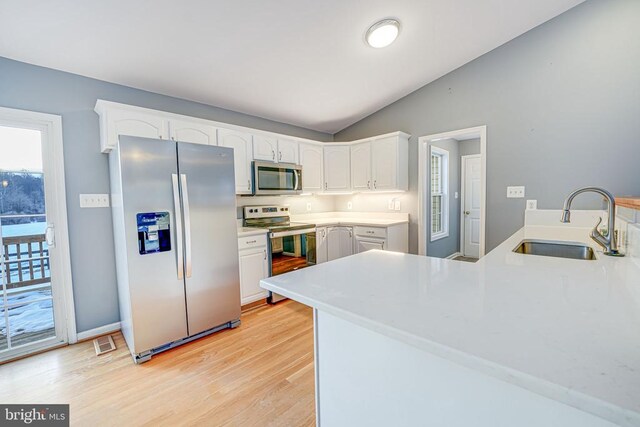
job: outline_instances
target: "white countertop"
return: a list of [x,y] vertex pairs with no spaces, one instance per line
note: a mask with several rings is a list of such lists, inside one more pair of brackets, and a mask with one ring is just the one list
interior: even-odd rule
[[375,226],[386,227],[399,224],[408,223],[408,220],[382,219],[354,218],[324,218],[311,220],[317,226],[329,226],[334,225],[355,226],[359,225],[368,226]]
[[268,233],[269,231],[268,229],[264,229],[252,227],[244,227],[238,226],[237,231],[238,237],[247,237],[255,235],[259,235]]
[[524,238],[581,241],[592,245],[586,228],[540,227],[524,227],[475,264],[458,261],[379,251],[370,251],[260,281],[264,288],[466,366],[622,425],[640,425],[640,264],[637,258],[611,258],[597,252],[597,261],[585,261],[516,254],[511,251]]
[[409,216],[405,213],[388,213],[356,212],[326,212],[324,213],[291,215],[291,220],[297,222],[304,222],[316,224],[316,226],[330,226],[334,225],[355,226],[359,225],[366,226],[374,226],[387,227],[400,224],[409,223]]

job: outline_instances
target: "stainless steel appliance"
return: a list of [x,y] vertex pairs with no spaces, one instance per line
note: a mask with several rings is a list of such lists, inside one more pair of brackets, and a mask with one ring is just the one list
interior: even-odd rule
[[238,326],[240,314],[239,272],[238,268],[233,150],[228,148],[152,139],[121,136],[117,147],[110,154],[110,168],[114,235],[122,332],[136,364],[147,361],[155,354],[221,329]]
[[[274,276],[309,266],[315,264],[315,224],[290,222],[289,207],[273,205],[269,206],[248,206],[244,208],[244,225],[248,227],[269,228],[270,258],[270,276]],[[283,296],[270,292],[267,301],[272,304],[286,298]]]
[[252,171],[254,195],[285,195],[298,194],[302,193],[302,166],[293,164],[278,163],[254,161]]

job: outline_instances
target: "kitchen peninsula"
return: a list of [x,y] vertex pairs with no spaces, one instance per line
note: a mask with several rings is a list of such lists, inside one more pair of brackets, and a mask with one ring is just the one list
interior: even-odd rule
[[318,425],[327,425],[568,426],[640,426],[640,264],[637,257],[611,258],[595,247],[597,260],[580,260],[526,255],[512,252],[523,239],[578,241],[593,246],[588,237],[589,228],[527,225],[475,264],[392,252],[371,251],[261,281],[263,287],[314,308],[316,367],[316,394]]

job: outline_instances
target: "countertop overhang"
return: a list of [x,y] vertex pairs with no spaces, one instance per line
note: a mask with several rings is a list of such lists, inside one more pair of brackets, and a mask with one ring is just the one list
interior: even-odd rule
[[637,258],[608,258],[597,247],[597,261],[563,259],[519,254],[511,252],[522,239],[531,238],[584,242],[593,246],[588,237],[589,228],[539,227],[524,227],[475,264],[444,259],[381,251],[371,251],[262,280],[262,287],[455,362],[622,425],[640,425],[640,266]]

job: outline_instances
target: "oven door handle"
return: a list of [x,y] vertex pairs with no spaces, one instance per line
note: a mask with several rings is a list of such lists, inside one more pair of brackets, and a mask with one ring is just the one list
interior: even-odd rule
[[278,232],[271,232],[270,234],[270,238],[275,238],[299,235],[310,233],[315,233],[316,229],[315,226],[314,228],[310,228],[304,229],[294,230]]

